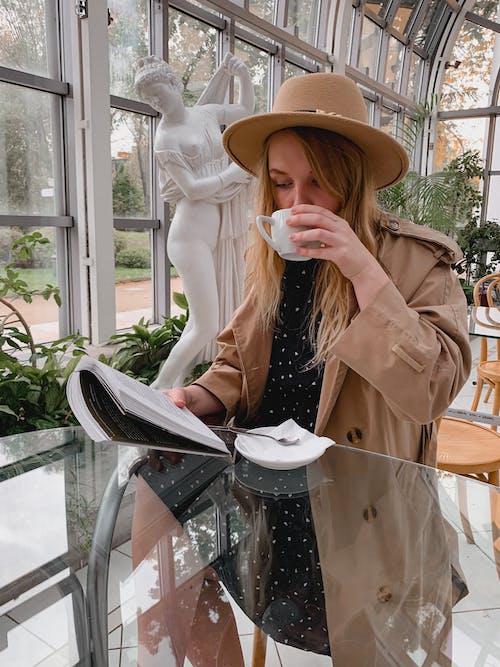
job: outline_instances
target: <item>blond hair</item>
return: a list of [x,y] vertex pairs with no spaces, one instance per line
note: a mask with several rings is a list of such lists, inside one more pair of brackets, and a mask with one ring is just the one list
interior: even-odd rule
[[[377,208],[373,179],[361,149],[345,138],[332,132],[316,128],[299,127],[288,129],[298,140],[311,167],[313,175],[324,190],[341,201],[338,214],[348,222],[364,246],[376,257],[378,249],[378,222],[381,213]],[[317,268],[309,334],[314,351],[313,365],[322,363],[331,355],[334,344],[348,324],[351,315],[352,289],[350,281],[345,278],[333,262],[323,260]],[[251,245],[247,253],[247,289],[253,296],[259,321],[264,330],[272,327],[278,318],[281,296],[281,280],[286,262],[266,243],[253,225]],[[268,142],[261,162],[256,191],[256,212],[270,216],[275,208],[272,185],[268,172]],[[317,333],[315,324],[320,321]]]

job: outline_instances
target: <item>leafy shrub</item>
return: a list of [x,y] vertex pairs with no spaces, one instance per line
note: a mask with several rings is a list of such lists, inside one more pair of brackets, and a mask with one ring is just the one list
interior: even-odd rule
[[[46,428],[65,426],[77,423],[66,400],[66,383],[80,356],[84,353],[84,338],[72,335],[48,344],[35,344],[29,327],[18,307],[17,300],[30,303],[35,295],[41,295],[47,300],[53,298],[60,305],[59,289],[55,286],[48,284],[40,290],[30,289],[25,281],[21,279],[14,263],[5,266],[0,278],[0,300],[8,312],[0,316],[0,435],[4,435]],[[38,246],[46,246],[50,241],[37,231],[15,239],[11,245],[11,255],[17,254],[21,261],[28,261]],[[12,325],[11,321],[23,323],[24,331]],[[8,293],[10,299],[4,299]]]
[[119,266],[123,266],[129,268],[150,268],[151,264],[151,260],[150,251],[142,248],[125,248],[117,253],[116,258],[116,264]]

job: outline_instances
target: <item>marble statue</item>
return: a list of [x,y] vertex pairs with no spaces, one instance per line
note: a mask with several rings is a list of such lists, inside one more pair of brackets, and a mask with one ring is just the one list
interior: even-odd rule
[[[168,235],[167,252],[181,279],[189,307],[189,318],[185,330],[162,367],[152,387],[165,389],[182,384],[196,362],[214,359],[216,351],[215,337],[228,321],[242,298],[244,262],[243,256],[247,239],[251,177],[235,164],[230,164],[222,146],[221,127],[252,113],[254,109],[254,90],[248,70],[240,59],[228,53],[196,104],[190,108],[183,105],[183,84],[167,63],[154,55],[141,59],[135,78],[135,88],[140,98],[162,114],[155,136],[154,149],[158,165],[160,196],[176,208]],[[232,105],[223,101],[232,76],[239,79],[239,100]]]

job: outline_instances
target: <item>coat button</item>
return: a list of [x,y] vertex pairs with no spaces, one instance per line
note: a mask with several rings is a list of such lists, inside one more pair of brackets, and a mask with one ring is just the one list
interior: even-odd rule
[[377,598],[379,602],[383,603],[387,602],[392,598],[392,594],[389,588],[389,587],[384,585],[380,587],[377,591]]
[[377,516],[377,511],[375,507],[371,506],[368,506],[363,512],[363,517],[365,521],[369,522],[373,522]]
[[400,226],[398,221],[394,219],[390,219],[387,224],[390,229],[394,231],[396,231],[398,230]]
[[348,440],[351,444],[357,444],[361,441],[362,437],[362,431],[357,427],[352,427],[348,432],[346,436]]

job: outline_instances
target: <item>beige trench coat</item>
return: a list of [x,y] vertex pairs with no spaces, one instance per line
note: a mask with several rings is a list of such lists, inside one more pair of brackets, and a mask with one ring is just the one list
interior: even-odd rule
[[[443,414],[465,382],[470,372],[471,357],[466,314],[466,301],[459,282],[449,265],[461,258],[461,251],[451,239],[433,230],[393,218],[385,218],[382,223],[383,238],[378,259],[393,281],[383,287],[372,304],[355,315],[334,348],[335,356],[326,362],[315,429],[316,434],[328,436],[339,443],[431,465],[435,464],[436,456],[433,420]],[[210,369],[196,382],[213,393],[225,406],[227,419],[234,417],[238,423],[250,419],[257,412],[264,393],[272,345],[272,330],[263,332],[256,321],[251,297],[245,300],[219,338],[221,350]]]
[[[451,563],[457,552],[448,545],[446,523],[441,515],[431,470],[379,457],[356,455],[356,450],[337,449],[328,451],[314,466],[315,481],[310,496],[323,577],[330,644],[336,667],[373,667],[451,664],[442,649],[450,627],[452,599]],[[335,347],[335,357],[326,362],[315,431],[346,445],[434,466],[436,458],[434,419],[442,415],[462,387],[470,371],[471,356],[468,338],[465,296],[450,266],[462,256],[454,241],[430,229],[388,217],[381,222],[383,238],[378,259],[392,280],[366,309],[356,313]],[[242,422],[256,414],[264,392],[272,344],[272,331],[260,331],[248,297],[218,340],[222,349],[209,371],[197,381],[221,400],[227,410],[226,418]]]

